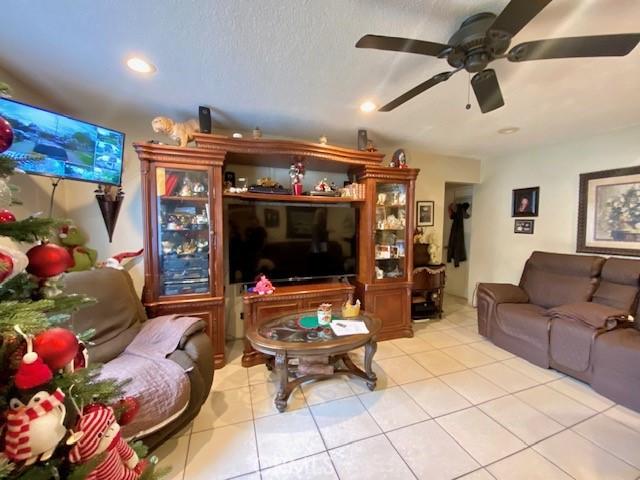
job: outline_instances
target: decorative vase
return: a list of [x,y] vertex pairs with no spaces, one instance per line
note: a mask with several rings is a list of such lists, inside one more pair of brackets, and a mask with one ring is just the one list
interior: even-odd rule
[[303,194],[303,185],[300,183],[294,183],[293,186],[293,195],[299,196]]
[[111,243],[117,220],[124,196],[120,193],[113,199],[106,195],[102,194],[96,194],[96,198],[108,233],[109,243]]

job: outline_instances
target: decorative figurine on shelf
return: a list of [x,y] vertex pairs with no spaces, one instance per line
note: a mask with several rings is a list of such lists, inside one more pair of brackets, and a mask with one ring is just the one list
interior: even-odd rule
[[263,187],[272,188],[277,188],[282,187],[276,181],[269,177],[261,177],[263,178],[258,178],[256,182],[259,186]]
[[293,192],[294,195],[302,195],[303,191],[302,180],[304,178],[305,168],[302,159],[296,159],[291,165],[289,170],[289,174],[292,182]]
[[198,239],[196,243],[197,248],[197,252],[206,252],[208,249],[209,244],[207,240],[205,239]]
[[380,268],[376,266],[375,269],[375,273],[376,279],[378,279],[379,280],[384,278],[384,271]]
[[168,255],[175,252],[175,244],[172,242],[167,240],[163,240],[161,243],[162,252],[164,255]]
[[136,453],[121,437],[120,426],[117,422],[112,408],[101,404],[90,404],[82,412],[74,430],[80,435],[78,440],[69,453],[69,462],[74,463],[84,463],[101,454],[106,454],[104,459],[88,474],[87,480],[138,480],[149,463],[145,461],[140,461]]
[[399,163],[398,168],[402,169],[409,168],[407,163],[406,156],[405,152],[403,150],[399,156]]
[[206,192],[206,186],[202,183],[197,181],[193,183],[191,191],[194,195],[198,196],[202,196],[201,194]]
[[323,303],[318,306],[317,313],[317,318],[319,326],[327,326],[331,323],[332,313],[332,304],[328,303]]
[[98,254],[97,250],[86,247],[87,238],[82,231],[72,224],[65,224],[58,230],[58,237],[61,244],[67,249],[73,260],[73,265],[65,271],[70,272],[91,270],[95,266]]
[[256,126],[253,131],[252,134],[254,139],[260,139],[262,136],[262,132],[260,128]]
[[194,239],[191,239],[186,241],[180,245],[176,248],[176,253],[179,255],[191,255],[197,251],[197,245]]
[[192,196],[193,194],[193,182],[189,176],[185,175],[183,179],[182,185],[179,192],[179,196],[183,197]]
[[343,318],[351,318],[359,316],[361,304],[359,299],[355,301],[357,302],[353,303],[353,296],[351,293],[348,298],[342,306],[342,310],[341,310]]
[[387,197],[386,193],[378,193],[377,197],[377,201],[376,205],[380,205],[381,206],[385,205]]
[[321,180],[314,186],[314,191],[311,193],[335,193],[335,184],[333,184],[333,185],[329,183],[326,177]]
[[367,142],[366,147],[366,151],[369,152],[374,152],[378,151],[373,142],[370,138]]
[[326,145],[328,143],[328,139],[327,138],[324,134],[319,137],[319,143],[322,145]]
[[406,165],[406,155],[403,149],[397,149],[393,154],[389,166],[393,168],[408,168],[406,167],[401,167],[401,163]]
[[185,122],[177,122],[167,117],[160,116],[153,119],[151,123],[154,132],[166,134],[173,140],[178,141],[178,145],[181,147],[186,147],[188,143],[194,139],[193,134],[200,131],[199,128],[199,122],[194,119],[189,120]]
[[270,294],[274,292],[275,288],[265,275],[261,275],[259,280],[254,287],[250,288],[249,292],[253,293],[257,293],[260,295]]

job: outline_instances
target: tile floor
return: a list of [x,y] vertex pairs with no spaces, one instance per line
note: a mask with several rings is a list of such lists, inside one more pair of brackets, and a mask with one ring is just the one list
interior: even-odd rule
[[[640,414],[618,406],[579,382],[554,371],[541,369],[491,344],[478,335],[474,309],[452,296],[445,300],[445,319],[415,325],[415,338],[380,342],[374,361],[379,387],[371,393],[359,379],[338,378],[304,386],[292,395],[287,412],[280,415],[273,406],[274,386],[269,372],[262,366],[246,369],[240,366],[241,342],[229,344],[230,364],[215,373],[214,387],[206,404],[191,426],[166,443],[156,452],[163,466],[173,467],[167,480],[241,479],[245,480],[416,479],[441,480],[459,478],[467,480],[551,479],[640,479]],[[361,363],[363,352],[356,353],[355,360]]]

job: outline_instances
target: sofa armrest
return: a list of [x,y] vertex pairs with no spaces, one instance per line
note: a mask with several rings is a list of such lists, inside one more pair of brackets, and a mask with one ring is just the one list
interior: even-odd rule
[[[191,366],[198,370],[205,384],[207,393],[210,390],[214,375],[213,356],[213,350],[210,338],[202,331],[192,335],[172,354],[168,358],[179,364],[185,369]],[[192,365],[187,364],[191,362]]]
[[480,283],[478,287],[478,296],[483,295],[489,297],[495,304],[508,303],[529,303],[529,298],[526,292],[518,286],[512,284],[500,283]]

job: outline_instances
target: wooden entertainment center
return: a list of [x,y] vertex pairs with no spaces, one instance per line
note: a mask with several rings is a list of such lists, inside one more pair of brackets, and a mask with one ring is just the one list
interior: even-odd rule
[[[383,325],[377,339],[382,340],[413,335],[410,316],[411,286],[411,268],[413,264],[414,198],[415,183],[419,170],[382,167],[383,154],[305,142],[263,139],[239,139],[207,134],[196,134],[196,147],[184,148],[153,143],[135,143],[134,147],[140,159],[145,237],[144,286],[142,300],[150,315],[176,314],[197,316],[205,320],[213,344],[215,368],[225,365],[224,349],[225,303],[223,199],[227,198],[255,202],[274,202],[312,204],[348,203],[358,209],[357,243],[358,247],[357,274],[350,284],[333,281],[311,284],[279,286],[272,295],[247,294],[243,296],[243,312],[245,328],[282,314],[315,307],[325,301],[339,306],[353,291],[365,309],[381,318]],[[307,171],[334,172],[347,175],[354,181],[364,185],[365,198],[299,196],[263,193],[232,193],[224,191],[223,172],[226,165],[248,165],[287,169],[294,158],[304,160]],[[247,344],[242,362],[245,367],[261,363],[264,359]]]

